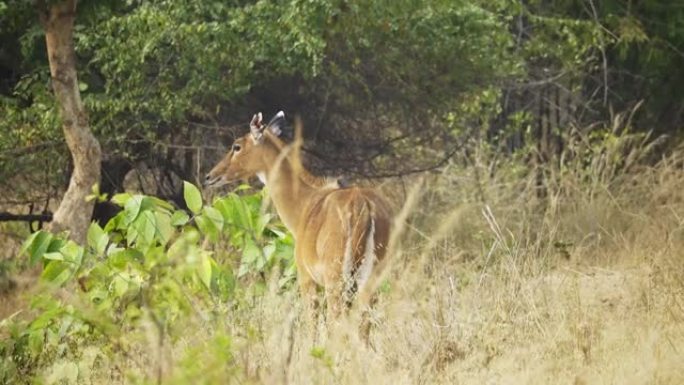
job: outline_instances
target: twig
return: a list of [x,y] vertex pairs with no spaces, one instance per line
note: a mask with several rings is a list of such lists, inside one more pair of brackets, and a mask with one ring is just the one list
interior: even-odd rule
[[29,222],[33,222],[37,221],[42,222],[50,222],[52,219],[52,213],[36,214],[14,214],[6,212],[0,212],[0,222],[18,221]]
[[[608,99],[608,94],[609,90],[608,85],[608,63],[607,56],[605,50],[605,41],[603,37],[603,32],[601,32],[598,37],[599,38],[600,50],[602,58],[603,76],[604,89],[603,90],[603,105],[607,107]],[[603,30],[605,29],[602,25],[599,20],[597,11],[594,5],[593,0],[588,0],[589,4],[591,8],[593,17],[597,25]]]

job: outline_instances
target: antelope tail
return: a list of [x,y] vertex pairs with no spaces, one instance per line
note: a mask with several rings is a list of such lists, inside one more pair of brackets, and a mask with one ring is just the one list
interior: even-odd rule
[[376,261],[375,248],[375,224],[373,204],[365,199],[353,201],[348,212],[350,213],[347,231],[347,238],[345,250],[343,271],[345,284],[344,291],[345,302],[350,305],[355,293],[367,283],[371,275]]

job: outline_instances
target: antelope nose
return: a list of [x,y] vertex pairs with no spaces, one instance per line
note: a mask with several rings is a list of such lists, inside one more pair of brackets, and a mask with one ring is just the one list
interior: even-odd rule
[[206,174],[204,179],[203,183],[205,186],[209,184],[212,179],[211,174]]

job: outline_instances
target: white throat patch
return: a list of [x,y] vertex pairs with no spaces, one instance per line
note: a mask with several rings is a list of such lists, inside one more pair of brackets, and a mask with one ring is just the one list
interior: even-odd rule
[[259,172],[255,174],[261,182],[265,185],[267,184],[266,181],[266,173],[264,172]]

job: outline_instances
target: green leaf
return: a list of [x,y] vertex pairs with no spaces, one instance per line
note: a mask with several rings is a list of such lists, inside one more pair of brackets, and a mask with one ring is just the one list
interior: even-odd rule
[[248,240],[250,241],[245,242],[245,246],[243,252],[243,261],[248,263],[252,263],[262,256],[262,251],[252,240]]
[[66,282],[70,277],[72,273],[69,268],[69,264],[65,262],[55,260],[47,264],[41,275],[41,279],[54,284],[60,286]]
[[205,235],[210,237],[212,240],[216,240],[218,237],[218,231],[215,226],[213,222],[205,215],[199,215],[195,217],[195,222],[200,231]]
[[162,245],[166,245],[170,240],[174,232],[174,229],[171,224],[171,218],[168,213],[158,211],[154,213],[156,226],[156,235],[158,240]]
[[247,239],[245,242],[242,254],[241,265],[238,273],[238,277],[242,276],[251,270],[258,269],[263,266],[263,256],[262,251],[251,239]]
[[131,225],[131,228],[136,230],[138,235],[135,240],[138,245],[144,246],[148,246],[152,245],[155,240],[156,228],[156,219],[154,213],[150,211],[143,211],[136,221]]
[[269,226],[269,230],[275,234],[278,238],[282,239],[286,237],[287,235],[287,233],[271,226],[270,228]]
[[29,333],[28,340],[29,351],[30,351],[33,357],[36,357],[42,352],[45,338],[45,330],[39,329],[40,330],[35,330]]
[[90,247],[95,251],[97,255],[103,255],[109,242],[109,237],[99,225],[95,222],[92,222],[88,230],[87,237],[87,242]]
[[114,277],[110,285],[110,291],[112,291],[116,297],[121,298],[128,290],[128,281],[119,274],[114,276]]
[[63,261],[64,259],[64,255],[60,252],[48,252],[50,253],[45,253],[43,256],[44,259],[48,260],[52,260]]
[[19,254],[22,255],[27,252],[29,256],[29,262],[32,266],[39,260],[48,249],[50,245],[53,238],[52,234],[44,231],[39,231],[34,233],[25,241],[20,250]]
[[145,199],[149,201],[158,209],[169,212],[173,210],[174,207],[170,203],[166,201],[153,196],[146,196]]
[[83,258],[84,252],[84,248],[78,244],[73,241],[69,240],[60,250],[60,251],[64,257],[65,261],[71,262],[75,266],[74,270],[80,267]]
[[219,212],[223,215],[225,223],[235,224],[237,215],[237,210],[235,206],[236,202],[229,197],[225,197],[216,201],[213,206],[220,211]]
[[[28,252],[29,249],[32,245],[35,240],[42,231],[38,231],[38,232],[33,233],[25,240],[20,248],[19,252],[19,256],[23,256],[24,254]],[[30,257],[30,252],[29,255]]]
[[202,211],[204,216],[205,216],[211,221],[218,232],[222,232],[224,224],[224,219],[220,212],[216,209],[209,206],[205,206]]
[[177,210],[172,214],[171,219],[171,225],[176,226],[182,226],[188,223],[189,219],[189,217],[187,213],[183,210]]
[[187,206],[194,214],[198,214],[202,208],[202,198],[200,192],[196,186],[184,180],[184,198]]
[[111,202],[116,204],[122,207],[126,207],[125,206],[129,200],[134,196],[129,193],[118,193],[120,194],[116,194],[111,198]]
[[126,249],[122,249],[118,251],[111,254],[108,259],[109,265],[118,270],[124,270],[129,263],[134,261],[138,261],[143,259],[143,255],[140,251],[130,248]]
[[104,232],[106,233],[110,233],[115,230],[120,228],[120,226],[125,215],[125,212],[122,211],[116,215],[108,221],[104,228]]
[[198,272],[200,278],[203,283],[207,288],[207,289],[211,289],[212,267],[212,258],[206,254],[202,259]]
[[58,238],[53,238],[50,242],[50,243],[46,251],[49,252],[55,252],[59,251],[65,246],[67,242],[65,240]]
[[260,235],[264,232],[264,230],[268,224],[272,219],[273,216],[269,213],[264,213],[263,215],[259,215],[258,219],[257,217],[257,222],[255,232]]
[[134,222],[138,217],[139,213],[140,213],[143,200],[143,196],[139,195],[135,195],[130,199],[127,200],[124,207],[125,217],[124,215],[125,220],[125,224],[130,224]]

